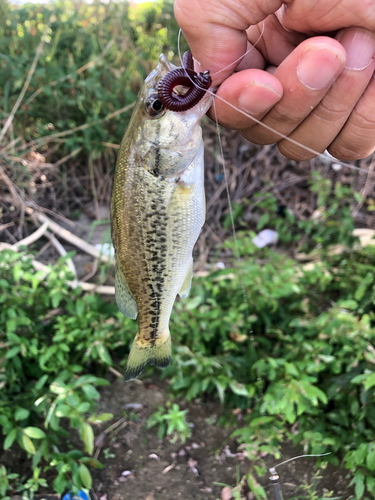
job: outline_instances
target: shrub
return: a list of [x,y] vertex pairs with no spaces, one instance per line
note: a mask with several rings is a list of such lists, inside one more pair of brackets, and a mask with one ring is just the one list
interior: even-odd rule
[[[91,480],[88,466],[101,467],[100,463],[92,457],[94,442],[93,425],[112,418],[110,413],[97,415],[95,411],[96,403],[100,396],[97,388],[109,382],[100,377],[112,363],[111,354],[120,346],[125,345],[134,334],[134,325],[125,328],[123,319],[113,304],[108,304],[95,295],[82,295],[79,289],[69,290],[65,284],[70,275],[62,261],[51,269],[47,277],[43,271],[35,271],[29,256],[11,251],[1,251],[0,256],[0,383],[1,390],[0,411],[0,423],[4,437],[3,450],[20,447],[31,459],[34,472],[33,492],[46,483],[39,475],[53,470],[53,488],[61,494],[66,487],[76,490],[83,487],[90,488]],[[83,444],[83,449],[75,449],[79,443],[78,434]],[[2,476],[13,480],[14,476],[5,474],[3,467]],[[9,487],[3,478],[3,486],[3,490]]]

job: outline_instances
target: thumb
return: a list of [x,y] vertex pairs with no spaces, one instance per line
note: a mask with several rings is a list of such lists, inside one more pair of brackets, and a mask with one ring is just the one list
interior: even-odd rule
[[213,79],[215,85],[219,84],[231,74],[238,63],[232,64],[247,51],[247,40],[246,29],[260,22],[280,8],[283,0],[176,0],[174,6],[175,17],[191,49],[193,55],[201,70],[210,70],[212,75],[229,65],[226,70],[222,71]]

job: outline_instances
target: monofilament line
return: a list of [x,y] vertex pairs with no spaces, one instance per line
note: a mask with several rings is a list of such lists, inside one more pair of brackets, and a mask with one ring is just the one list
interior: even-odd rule
[[273,474],[276,472],[276,468],[287,463],[301,458],[314,457],[321,457],[326,456],[331,454],[331,452],[326,452],[328,453],[320,454],[307,454],[294,457],[291,458],[274,466],[269,469],[270,473]]
[[[213,106],[215,118],[216,128],[218,138],[220,153],[222,161],[225,184],[229,211],[232,231],[234,243],[234,254],[236,259],[240,259],[240,254],[232,208],[229,187],[227,171],[225,161],[222,144],[219,124],[217,118],[215,99],[213,101]],[[243,300],[247,307],[247,313],[250,317],[250,303],[248,295],[247,290],[242,279],[241,273],[239,273],[239,279],[243,295]],[[255,363],[256,365],[258,360],[254,336],[252,329],[249,329],[249,337],[253,348]],[[257,381],[260,385],[262,394],[263,394],[263,388],[262,379],[259,372],[259,368],[257,365],[256,369],[257,375]]]
[[[284,139],[295,146],[299,147],[315,156],[320,156],[322,153],[311,148],[293,139],[269,126],[262,122],[243,110],[237,107],[231,103],[220,96],[209,90],[204,89],[195,82],[192,79],[188,74],[182,60],[180,42],[181,34],[182,32],[180,28],[178,36],[178,52],[182,68],[185,70],[187,76],[192,83],[194,85],[198,88],[207,92],[223,102],[229,106],[236,111],[247,117],[254,122],[261,126],[267,130],[280,136],[279,140]],[[339,163],[342,167],[346,167],[353,170],[360,171],[368,172],[368,169],[361,168],[341,161],[336,159],[336,163]],[[253,47],[250,48],[241,58],[243,57],[251,51]]]

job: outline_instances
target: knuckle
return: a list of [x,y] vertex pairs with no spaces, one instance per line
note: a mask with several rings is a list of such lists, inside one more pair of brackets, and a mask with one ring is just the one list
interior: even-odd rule
[[373,153],[375,149],[375,145],[373,141],[371,143],[367,143],[355,144],[351,141],[348,141],[345,137],[336,140],[327,148],[328,152],[333,156],[344,161],[353,161],[362,159],[367,157]]
[[277,146],[279,150],[283,155],[292,160],[297,161],[304,161],[309,160],[315,157],[316,155],[297,146],[293,144],[286,140],[278,142]]
[[276,141],[272,138],[267,138],[266,136],[258,134],[253,128],[242,130],[240,132],[243,137],[253,143],[257,145],[266,145],[274,143]]

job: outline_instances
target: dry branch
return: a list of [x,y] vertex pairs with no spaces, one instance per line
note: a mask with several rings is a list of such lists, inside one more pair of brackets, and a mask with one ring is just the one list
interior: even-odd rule
[[34,58],[23,87],[11,112],[0,134],[0,143],[1,143],[6,133],[12,122],[22,100],[26,92],[31,80],[33,74],[42,51],[44,43],[44,36],[43,34],[41,40],[37,48]]
[[48,223],[44,222],[35,232],[31,234],[27,237],[19,241],[13,245],[13,246],[18,248],[22,246],[27,246],[38,240],[43,234],[45,234],[48,228]]
[[53,232],[73,245],[96,258],[100,259],[103,262],[113,261],[113,259],[109,256],[101,253],[97,248],[63,228],[58,224],[45,216],[44,214],[40,213],[35,213],[36,218],[42,223],[47,222],[49,227]]

